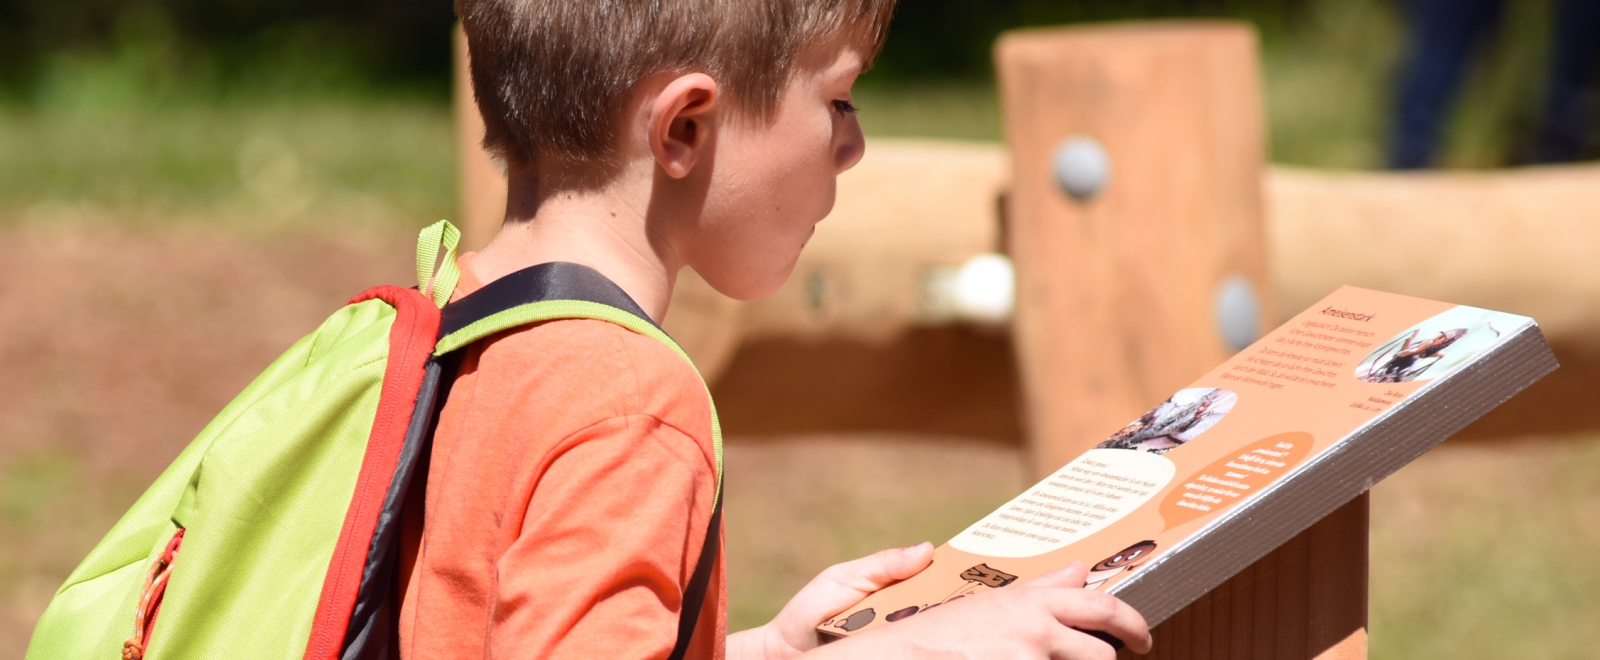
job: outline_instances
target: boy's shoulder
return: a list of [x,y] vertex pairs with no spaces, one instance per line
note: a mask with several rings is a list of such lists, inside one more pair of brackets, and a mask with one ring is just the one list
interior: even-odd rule
[[711,424],[709,394],[696,369],[673,349],[652,338],[610,322],[591,319],[560,319],[513,329],[483,341],[475,366],[478,393],[507,407],[523,407],[532,398],[558,402],[566,410],[599,420],[647,414],[694,437],[708,437]]
[[506,331],[484,341],[480,361],[504,362],[507,368],[538,367],[567,374],[587,374],[614,386],[622,386],[629,378],[657,386],[678,385],[703,399],[705,387],[694,366],[676,351],[662,342],[609,321],[583,318],[574,318],[541,322]]
[[[652,417],[706,444],[711,441],[713,425],[709,394],[695,367],[677,351],[654,338],[604,320],[574,318],[540,322],[508,330],[479,341],[469,352],[448,407],[466,407],[473,418],[534,425],[540,436],[561,436],[607,420],[641,415]],[[462,274],[454,298],[459,299],[484,287],[471,266],[477,255],[469,252],[458,259]]]

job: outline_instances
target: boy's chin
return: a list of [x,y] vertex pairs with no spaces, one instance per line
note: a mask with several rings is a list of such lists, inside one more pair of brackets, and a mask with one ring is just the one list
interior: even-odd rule
[[777,292],[790,277],[795,266],[792,261],[787,267],[775,272],[753,272],[748,269],[725,273],[707,272],[696,269],[704,280],[720,294],[742,302],[750,302],[766,298]]

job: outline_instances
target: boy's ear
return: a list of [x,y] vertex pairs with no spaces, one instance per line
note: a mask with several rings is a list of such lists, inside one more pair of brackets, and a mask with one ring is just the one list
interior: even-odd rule
[[655,98],[649,120],[649,139],[652,152],[658,163],[669,176],[682,179],[693,170],[710,140],[719,96],[718,85],[714,79],[703,73],[689,73],[671,80]]

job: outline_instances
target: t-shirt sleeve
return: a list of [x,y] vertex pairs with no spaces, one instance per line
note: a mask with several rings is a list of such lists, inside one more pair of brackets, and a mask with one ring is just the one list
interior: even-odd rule
[[665,658],[675,643],[684,587],[690,579],[705,539],[715,491],[714,468],[695,439],[652,415],[638,414],[609,418],[573,434],[551,453],[515,540],[498,560],[496,599],[488,644],[493,658]]

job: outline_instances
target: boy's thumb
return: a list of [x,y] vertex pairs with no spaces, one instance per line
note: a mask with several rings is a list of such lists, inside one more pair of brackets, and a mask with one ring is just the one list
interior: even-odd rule
[[874,592],[896,582],[913,576],[932,562],[933,546],[925,542],[911,547],[887,549],[859,559],[835,565],[824,571],[820,577],[834,583],[866,594]]
[[897,564],[891,572],[897,574],[896,580],[904,579],[913,576],[925,568],[932,562],[935,547],[929,542],[923,542],[916,545],[889,551],[897,554]]

